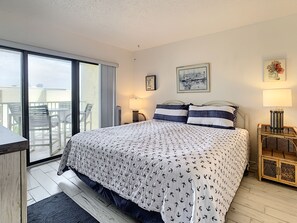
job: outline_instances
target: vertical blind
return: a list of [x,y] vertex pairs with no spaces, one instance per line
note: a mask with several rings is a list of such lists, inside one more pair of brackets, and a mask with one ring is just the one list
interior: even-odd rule
[[113,126],[115,125],[116,115],[115,109],[116,107],[116,67],[111,66],[107,65],[101,65],[101,127],[108,127]]

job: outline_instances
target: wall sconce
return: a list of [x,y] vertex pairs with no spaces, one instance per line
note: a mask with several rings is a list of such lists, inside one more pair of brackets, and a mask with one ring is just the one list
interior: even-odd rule
[[270,127],[272,131],[277,132],[281,132],[283,131],[284,115],[283,107],[291,107],[292,105],[292,93],[291,89],[274,89],[270,90],[263,90],[263,106],[266,107],[274,107],[274,109],[270,110]]
[[146,118],[144,114],[143,113],[139,113],[139,111],[142,107],[142,99],[138,98],[134,97],[136,98],[131,98],[129,101],[129,106],[131,110],[132,108],[133,114],[133,122],[139,122],[139,115],[142,115],[145,121],[146,119]]

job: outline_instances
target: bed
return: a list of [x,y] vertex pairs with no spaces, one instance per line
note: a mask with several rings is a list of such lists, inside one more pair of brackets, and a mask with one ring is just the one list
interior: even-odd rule
[[79,133],[71,138],[66,147],[62,156],[58,173],[60,175],[69,168],[73,169],[86,182],[87,180],[113,192],[120,197],[151,213],[158,213],[164,222],[224,222],[226,213],[239,186],[248,162],[249,150],[249,136],[248,131],[242,128],[225,129],[200,126],[178,122],[162,120],[150,120],[142,122],[114,127],[103,128],[91,131]]

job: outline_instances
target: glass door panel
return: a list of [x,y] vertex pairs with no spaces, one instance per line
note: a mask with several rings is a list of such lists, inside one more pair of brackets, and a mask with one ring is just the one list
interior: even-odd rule
[[79,63],[80,85],[80,131],[85,131],[100,128],[99,104],[100,106],[100,87],[99,65],[84,63]]
[[22,136],[22,109],[21,100],[22,96],[21,91],[21,63],[22,55],[19,51],[8,50],[0,48],[0,124],[14,132]]
[[72,133],[67,132],[67,125],[71,123],[71,76],[72,74],[71,61],[49,57],[30,54],[28,56],[28,74],[29,96],[29,128],[30,150],[30,163],[53,157],[62,153],[65,146],[67,135]]

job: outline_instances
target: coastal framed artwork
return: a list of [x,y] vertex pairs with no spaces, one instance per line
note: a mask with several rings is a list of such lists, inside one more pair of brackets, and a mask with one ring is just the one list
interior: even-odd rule
[[185,66],[178,67],[176,68],[176,72],[177,92],[179,93],[183,93],[204,92],[209,92],[210,90],[210,73],[209,69],[210,65],[209,63],[202,63],[204,64],[200,64]]
[[145,77],[146,87],[146,91],[152,91],[156,90],[156,75],[148,75]]
[[263,74],[263,78],[264,82],[272,82],[285,81],[286,79],[286,60],[284,59],[272,59],[268,60],[265,60],[263,66],[264,69]]

